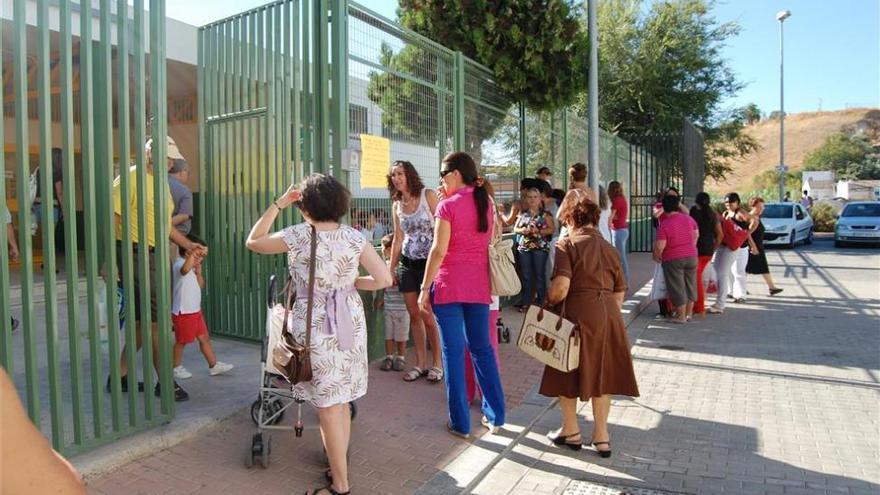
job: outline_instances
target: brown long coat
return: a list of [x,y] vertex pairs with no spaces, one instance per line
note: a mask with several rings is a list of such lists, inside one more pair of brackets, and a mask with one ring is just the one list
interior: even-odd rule
[[627,335],[620,311],[612,293],[625,291],[626,285],[618,253],[614,247],[604,240],[598,230],[590,228],[577,230],[557,243],[553,276],[567,276],[571,281],[565,304],[565,317],[576,324],[581,335],[580,367],[568,374],[546,366],[539,393],[546,396],[578,397],[583,400],[608,394],[638,397],[639,393],[634,373]]

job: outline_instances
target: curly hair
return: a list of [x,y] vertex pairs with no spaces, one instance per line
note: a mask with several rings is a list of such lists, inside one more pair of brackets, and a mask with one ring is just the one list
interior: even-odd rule
[[564,216],[560,219],[571,228],[579,228],[598,225],[601,213],[599,206],[585,195],[579,197],[573,197],[569,199],[570,203],[564,211]]
[[411,197],[415,197],[419,196],[425,187],[415,167],[410,161],[398,160],[393,162],[386,177],[387,181],[387,186],[392,201],[398,201],[403,199],[403,193],[396,189],[392,181],[391,171],[395,167],[399,166],[403,169],[406,180],[408,191]]
[[301,198],[299,202],[300,208],[308,215],[311,220],[318,222],[338,222],[349,211],[351,195],[348,189],[333,176],[320,174],[313,174],[304,178],[300,184]]

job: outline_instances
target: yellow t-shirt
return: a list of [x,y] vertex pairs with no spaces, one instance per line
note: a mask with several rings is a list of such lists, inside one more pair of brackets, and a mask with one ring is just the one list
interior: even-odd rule
[[[137,174],[136,166],[131,166],[129,170],[129,195],[127,199],[129,207],[129,219],[122,218],[122,221],[127,221],[131,229],[132,242],[139,243],[140,237],[138,219],[139,214],[138,205]],[[147,173],[146,190],[146,211],[147,243],[149,247],[156,247],[155,230],[155,206],[154,179],[153,174]],[[122,199],[121,176],[117,176],[114,181],[113,188],[114,212],[122,217]],[[161,188],[166,197],[166,213],[169,232],[172,227],[172,211],[174,205],[169,186],[166,181]],[[117,224],[116,233],[116,239],[122,240],[121,228]]]

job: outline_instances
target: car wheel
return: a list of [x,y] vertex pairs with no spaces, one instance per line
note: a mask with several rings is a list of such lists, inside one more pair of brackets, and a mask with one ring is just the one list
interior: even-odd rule
[[790,235],[790,240],[788,244],[788,249],[792,249],[795,247],[796,243],[796,232],[793,230]]
[[813,230],[811,227],[810,229],[807,236],[804,241],[806,245],[812,245],[813,243]]

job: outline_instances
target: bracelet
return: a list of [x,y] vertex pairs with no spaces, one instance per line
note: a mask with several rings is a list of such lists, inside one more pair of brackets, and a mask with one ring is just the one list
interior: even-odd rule
[[282,208],[277,204],[277,200],[273,200],[272,204],[280,211]]

